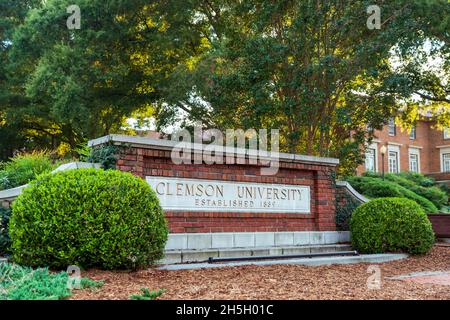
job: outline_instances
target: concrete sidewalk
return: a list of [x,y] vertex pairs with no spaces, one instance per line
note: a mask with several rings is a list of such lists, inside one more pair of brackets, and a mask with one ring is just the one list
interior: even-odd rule
[[398,280],[420,283],[425,284],[450,285],[450,271],[427,271],[423,272],[415,272],[398,276],[390,277],[387,279]]
[[184,270],[191,269],[214,268],[232,267],[248,265],[257,265],[261,266],[270,265],[280,265],[297,264],[310,266],[314,266],[338,264],[367,263],[380,263],[403,259],[409,256],[406,254],[365,254],[367,255],[351,256],[321,257],[313,258],[285,259],[257,261],[245,261],[222,263],[201,263],[181,264],[163,265],[157,268],[163,270]]

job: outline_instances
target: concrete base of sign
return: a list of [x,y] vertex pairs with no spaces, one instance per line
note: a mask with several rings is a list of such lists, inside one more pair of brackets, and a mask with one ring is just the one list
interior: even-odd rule
[[166,251],[177,250],[203,250],[207,249],[236,248],[274,247],[287,246],[297,246],[320,245],[344,243],[350,242],[350,232],[346,231],[297,231],[295,232],[246,232],[214,233],[182,233],[170,234],[166,246]]
[[381,263],[403,259],[409,256],[406,254],[367,254],[369,255],[349,256],[323,257],[309,258],[268,260],[260,261],[244,261],[240,262],[218,263],[211,264],[207,263],[198,263],[180,264],[164,265],[159,267],[158,269],[165,270],[180,270],[191,269],[212,268],[231,267],[247,265],[257,265],[262,266],[267,265],[296,264],[310,266],[314,266],[338,264],[367,263]]
[[348,251],[351,250],[351,245],[345,244],[335,244],[331,245],[301,246],[275,247],[263,247],[224,249],[189,250],[176,250],[166,251],[165,256],[158,264],[174,264],[198,262],[202,262],[206,261],[211,257],[215,258],[222,257],[234,257],[267,256],[273,256],[294,255],[315,253],[334,252]]
[[305,254],[321,252],[333,252],[350,250],[351,246],[341,244],[350,242],[350,233],[337,231],[305,231],[303,232],[248,232],[214,233],[191,233],[169,234],[169,238],[166,246],[165,258],[160,261],[160,264],[169,264],[206,261],[210,257],[237,257],[271,255],[284,255]]

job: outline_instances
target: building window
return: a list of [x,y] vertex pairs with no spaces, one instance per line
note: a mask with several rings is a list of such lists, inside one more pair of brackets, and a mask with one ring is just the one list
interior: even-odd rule
[[412,140],[416,139],[416,127],[412,127],[410,133],[410,139]]
[[398,161],[398,152],[393,151],[389,151],[388,156],[388,169],[390,173],[397,173],[399,172]]
[[410,154],[409,157],[409,170],[412,172],[419,173],[419,158],[418,154]]
[[395,136],[396,134],[396,129],[395,122],[394,118],[390,118],[388,124],[388,134],[391,136]]
[[365,159],[365,167],[366,171],[370,171],[375,172],[376,164],[376,156],[375,149],[372,149],[370,148],[366,150]]
[[446,139],[450,139],[450,128],[446,128],[445,130],[444,128],[443,134],[443,138]]
[[450,172],[450,153],[446,153],[442,154],[442,160],[443,172]]

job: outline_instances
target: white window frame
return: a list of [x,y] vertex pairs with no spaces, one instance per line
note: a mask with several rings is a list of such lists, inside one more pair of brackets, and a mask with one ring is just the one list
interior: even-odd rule
[[419,162],[418,155],[416,154],[411,153],[410,155],[409,153],[409,171],[415,173],[419,173]]
[[[378,141],[376,141],[372,140],[372,142],[370,145],[366,145],[366,146],[367,149],[371,149],[375,150],[375,165],[374,163],[375,171],[373,172],[379,172],[379,164],[378,166],[379,160],[378,161],[379,154]],[[364,170],[367,171],[365,164],[364,162]]]
[[[377,149],[373,148],[368,148],[366,149],[365,158],[365,171],[368,171],[377,172]],[[369,154],[368,151],[370,150],[371,152],[371,157],[373,154],[373,170],[368,169],[367,164],[367,158]]]
[[[398,155],[398,152],[394,151],[388,151],[388,172],[391,173],[399,173]],[[391,167],[391,158],[393,160],[395,159],[395,167],[393,163]],[[391,157],[391,155],[395,155],[395,158],[393,157]]]
[[445,172],[444,169],[444,155],[446,154],[450,154],[450,147],[448,148],[441,148],[440,151],[440,166],[441,172]]
[[[442,156],[443,169],[442,172],[449,173],[450,173],[450,153],[444,153]],[[447,164],[446,166],[446,161],[444,160],[444,156],[448,156]]]
[[450,128],[445,128],[443,131],[443,139],[450,139]]
[[414,172],[416,172],[412,170],[411,161],[411,155],[413,155],[417,157],[417,174],[421,172],[420,149],[418,148],[410,147],[408,151],[409,151],[408,154],[409,171]]
[[[388,172],[393,173],[399,173],[401,172],[400,163],[400,147],[395,145],[388,145],[387,152],[387,156]],[[397,168],[397,172],[392,172],[390,166],[389,162],[390,156],[390,152],[395,152],[396,154]]]
[[[388,124],[388,135],[391,136],[396,136],[396,127],[395,120],[394,118],[390,118]],[[391,133],[391,132],[391,127],[393,131],[393,133]]]
[[417,131],[416,126],[413,126],[411,129],[409,136],[410,140],[415,140],[417,136]]

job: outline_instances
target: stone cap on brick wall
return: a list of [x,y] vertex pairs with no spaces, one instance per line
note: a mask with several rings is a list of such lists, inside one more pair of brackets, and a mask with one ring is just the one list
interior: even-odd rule
[[[157,139],[146,137],[122,135],[118,134],[110,134],[87,142],[90,147],[98,146],[103,144],[112,143],[117,145],[124,144],[133,147],[161,150],[172,150],[175,146],[179,147],[183,147],[184,145],[194,151],[203,151],[208,144],[186,143],[162,139]],[[268,151],[265,156],[258,155],[263,160],[278,159],[284,162],[315,163],[321,165],[335,166],[339,164],[339,159],[334,158],[318,157],[314,156],[272,152]],[[230,148],[224,146],[224,152],[234,153],[237,156],[244,156],[251,158],[256,156],[258,151],[254,149]]]
[[369,199],[365,197],[358,192],[346,181],[336,181],[336,186],[339,187],[345,188],[349,193],[359,201],[362,203],[365,203],[369,201]]

